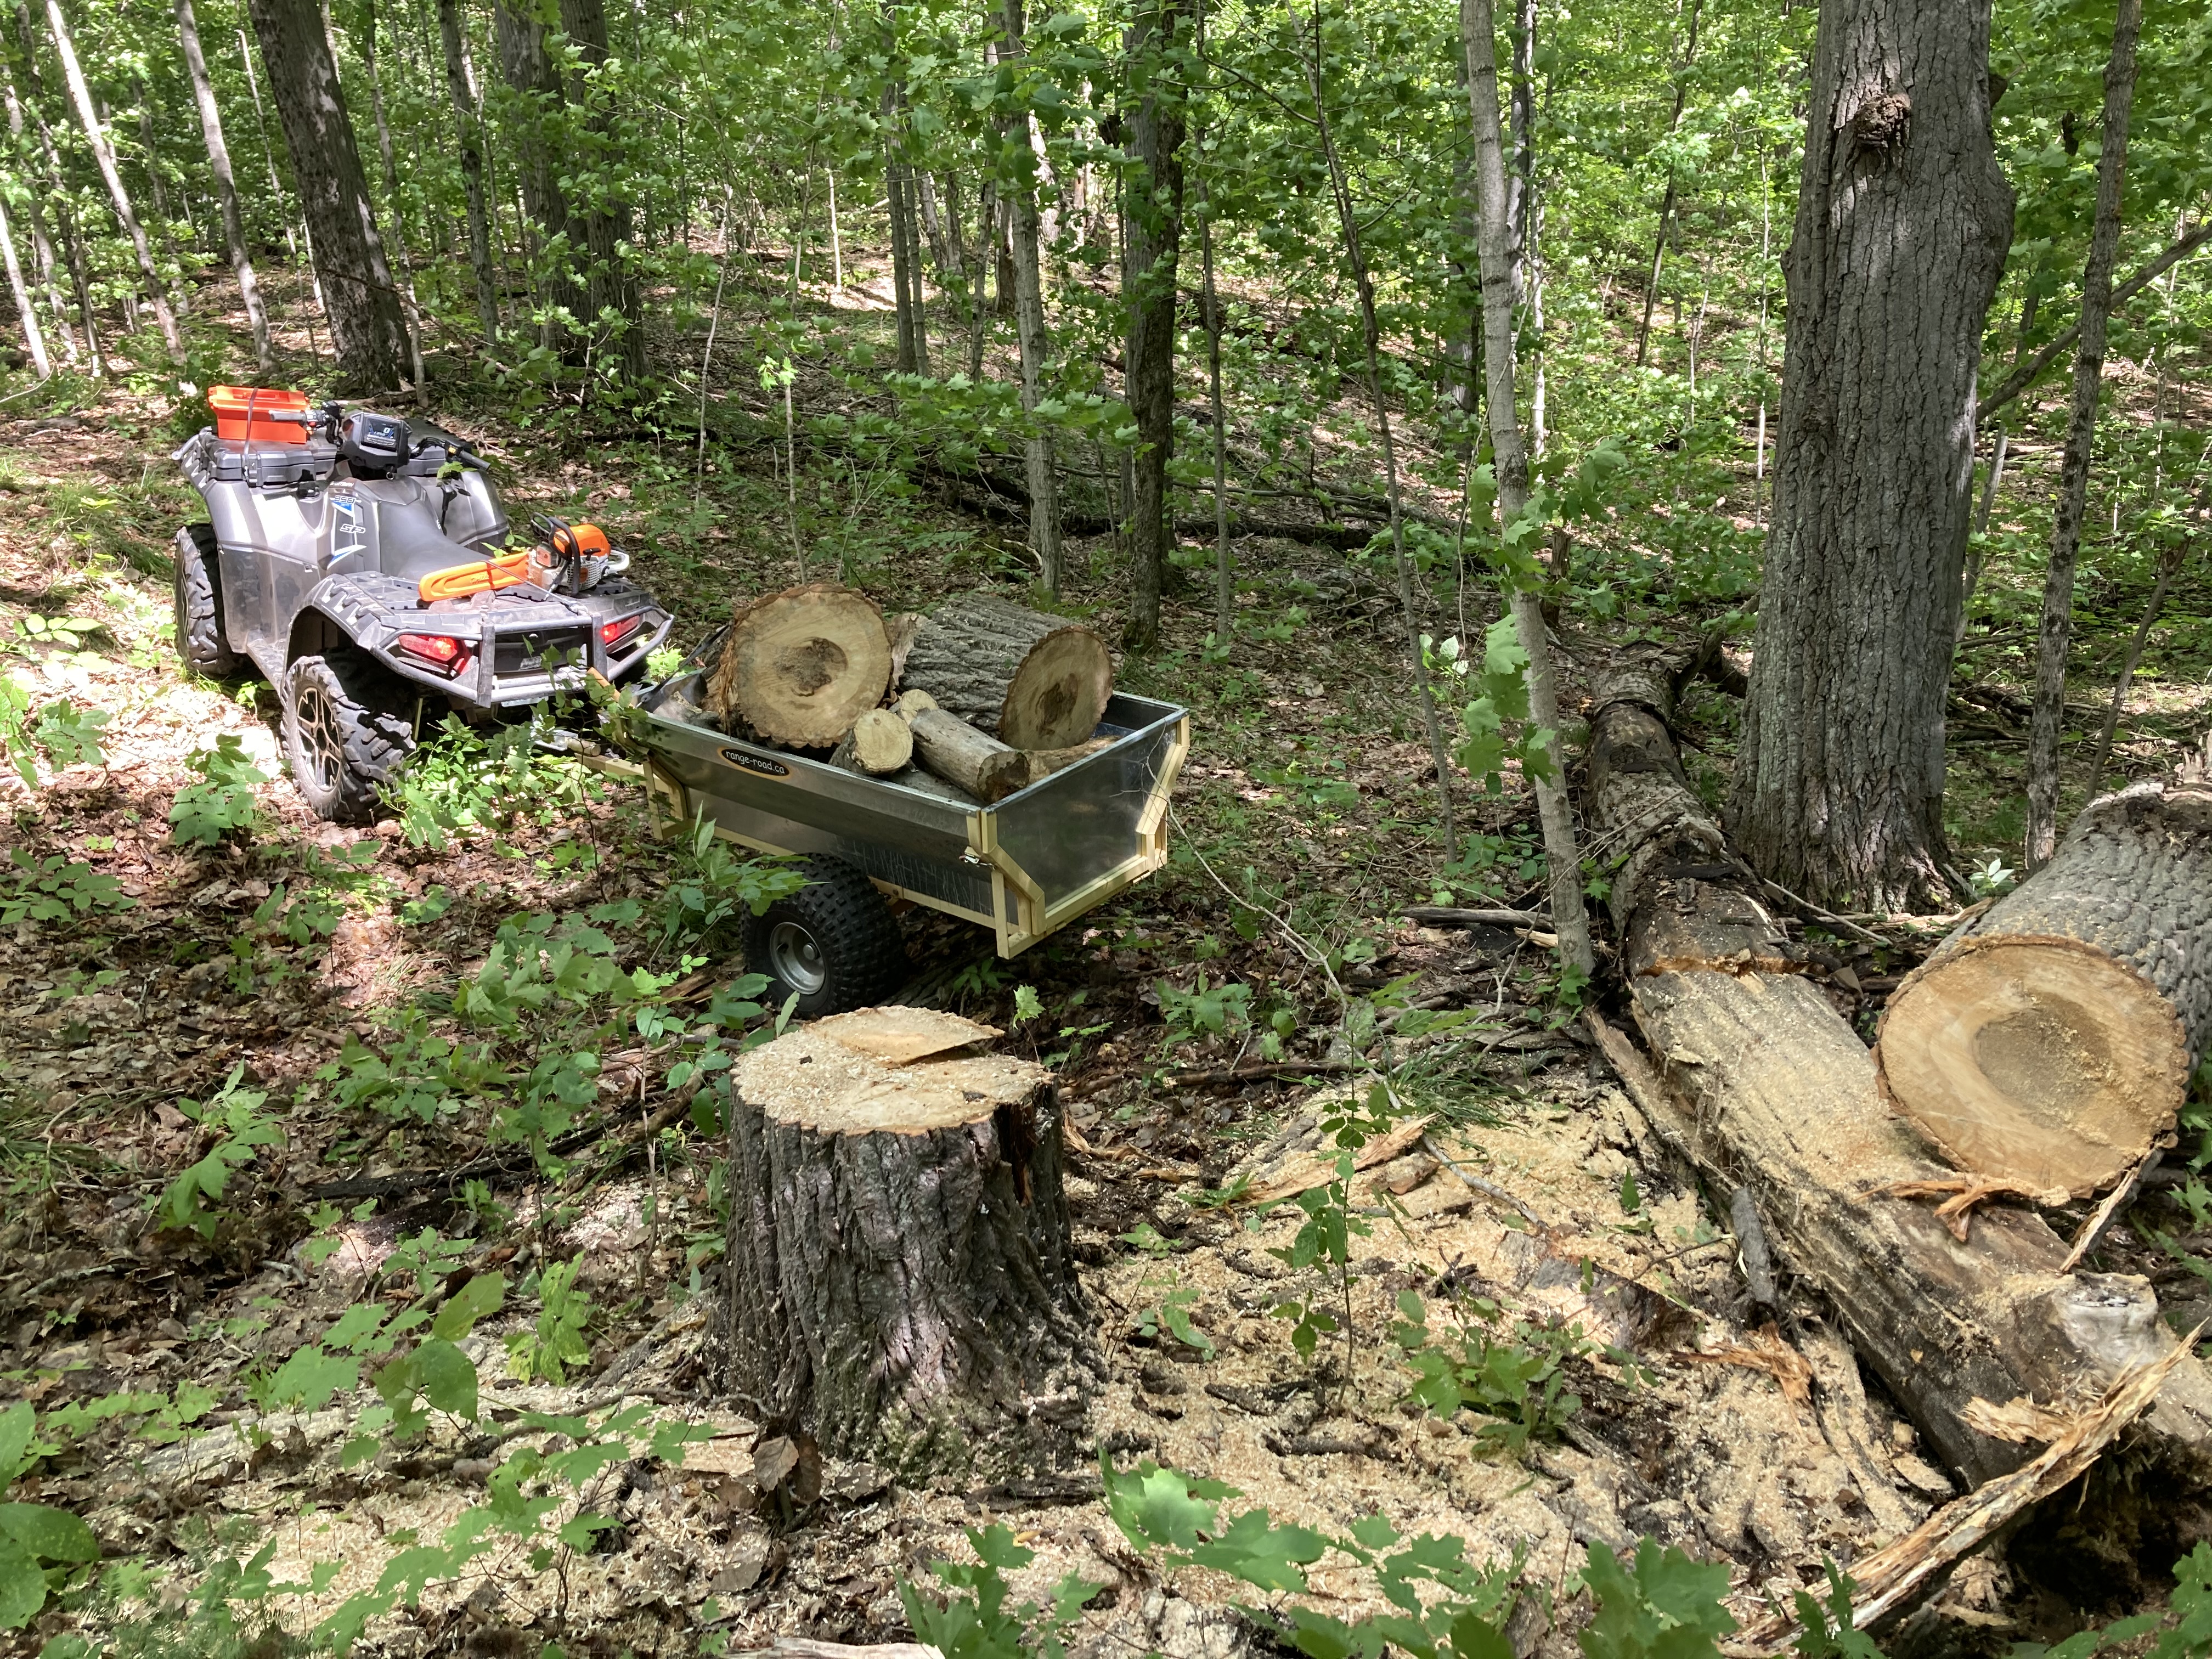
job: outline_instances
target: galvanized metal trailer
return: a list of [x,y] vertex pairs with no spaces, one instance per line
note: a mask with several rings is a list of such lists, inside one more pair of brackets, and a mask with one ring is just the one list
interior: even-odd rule
[[[1168,802],[1191,744],[1187,709],[1117,692],[1094,734],[1111,740],[1104,747],[991,806],[962,802],[759,744],[658,712],[698,702],[696,674],[654,686],[642,698],[643,780],[656,812],[680,825],[703,816],[719,836],[763,853],[807,855],[857,872],[888,899],[927,906],[991,930],[999,957],[1012,958],[1166,863]],[[768,926],[748,933],[751,965],[801,994],[803,1014],[835,1012],[818,984],[809,992],[807,945],[818,963],[850,944],[771,914]]]

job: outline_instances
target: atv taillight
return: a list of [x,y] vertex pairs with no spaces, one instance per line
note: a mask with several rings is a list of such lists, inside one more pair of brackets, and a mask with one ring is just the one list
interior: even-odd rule
[[394,643],[398,651],[428,665],[449,674],[457,674],[471,655],[469,642],[450,635],[405,633],[398,635]]
[[603,647],[612,648],[637,631],[644,620],[642,612],[613,619],[602,623],[599,629],[599,635]]

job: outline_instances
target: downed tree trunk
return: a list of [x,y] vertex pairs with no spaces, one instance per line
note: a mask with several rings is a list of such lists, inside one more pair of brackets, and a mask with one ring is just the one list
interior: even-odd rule
[[911,764],[914,749],[913,734],[907,722],[888,709],[873,708],[864,711],[830,756],[831,764],[864,775],[881,776],[896,773]]
[[956,595],[921,620],[905,659],[902,684],[927,691],[945,708],[1016,750],[1056,750],[1091,738],[1112,692],[1113,670],[1109,647],[1094,630],[1065,618],[1032,611],[986,593]]
[[1887,1096],[1960,1170],[2086,1196],[2119,1179],[2171,1130],[2212,1030],[2212,790],[2146,782],[2090,804],[2051,861],[1956,934],[1898,988],[1880,1026],[1878,1062]]
[[708,684],[708,709],[727,726],[734,719],[769,742],[799,747],[828,747],[838,742],[862,713],[880,704],[890,683],[891,647],[880,611],[865,595],[835,584],[817,583],[760,597],[737,608]]
[[905,719],[911,730],[915,756],[926,769],[951,783],[981,803],[993,804],[1027,787],[1033,779],[1029,754],[1004,744],[940,708],[919,708]]
[[736,1392],[775,1432],[811,1434],[827,1455],[868,1459],[909,1480],[938,1471],[1039,1468],[1069,1452],[1098,1372],[1085,1299],[1077,1277],[1061,1183],[1060,1118],[1049,1072],[1027,1060],[967,1049],[997,1032],[934,1011],[884,1007],[798,1028],[740,1059],[732,1073],[727,1352]]
[[[2134,1276],[2061,1273],[2067,1246],[2036,1213],[2009,1208],[1981,1211],[1963,1243],[1922,1202],[1883,1192],[1893,1184],[1948,1176],[1881,1098],[1872,1054],[1806,974],[1802,955],[1769,916],[1719,830],[1683,779],[1665,719],[1672,706],[1667,678],[1657,671],[1625,673],[1597,690],[1586,803],[1596,843],[1613,847],[1621,860],[1609,894],[1634,1017],[1657,1066],[1601,1020],[1593,1022],[1610,1058],[1658,1131],[1709,1174],[1722,1192],[1747,1188],[1782,1263],[1814,1283],[1834,1306],[1858,1352],[1947,1462],[1977,1485],[2019,1466],[2025,1449],[1968,1427],[1966,1408],[1977,1396],[2000,1406],[2026,1395],[2047,1402],[2099,1393],[2127,1366],[2160,1357],[2172,1345],[2148,1282]],[[2175,1368],[2148,1419],[2153,1432],[2196,1459],[2197,1485],[2211,1477],[2212,1384],[2193,1358]]]

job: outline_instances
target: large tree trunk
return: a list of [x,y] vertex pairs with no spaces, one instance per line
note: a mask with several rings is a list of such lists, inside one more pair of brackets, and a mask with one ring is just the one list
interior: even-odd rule
[[[1037,195],[1042,176],[1029,171],[1037,156],[1030,141],[1034,118],[1025,112],[1010,118],[1003,130],[1004,142],[1010,151],[1018,145],[1024,177],[1012,198],[1012,238],[1015,264],[1017,326],[1024,413],[1036,421],[1049,350],[1043,304]],[[1061,579],[1061,548],[1053,441],[1049,433],[1032,432],[1025,440],[1030,541],[1047,592],[1057,598]],[[1024,52],[1023,0],[1004,0],[1007,55],[1018,68]]]
[[2027,862],[2031,871],[2050,859],[2056,844],[2058,801],[2058,749],[2067,673],[2074,582],[2100,392],[2114,269],[2122,222],[2122,198],[2142,0],[2119,0],[2106,82],[2095,218],[2085,276],[2075,384],[2039,627],[2037,680],[2032,714],[2027,799]]
[[[2036,1213],[2010,1207],[1976,1212],[1968,1242],[1955,1237],[1924,1200],[1886,1192],[1893,1184],[1948,1177],[1881,1098],[1873,1058],[1805,970],[1807,966],[1741,876],[1727,843],[1682,777],[1665,718],[1671,700],[1663,675],[1601,684],[1593,720],[1588,808],[1594,831],[1623,860],[1610,894],[1633,1018],[1655,1061],[1600,1020],[1593,1027],[1656,1129],[1698,1164],[1723,1192],[1746,1189],[1783,1263],[1815,1285],[1835,1307],[1859,1352],[1948,1463],[1976,1485],[2016,1467],[2027,1451],[1969,1427],[1965,1413],[1976,1396],[2000,1406],[2024,1395],[2048,1403],[2098,1391],[2119,1371],[2171,1348],[2150,1285],[2138,1277],[2063,1272],[2068,1247]],[[2190,1460],[2196,1487],[2212,1472],[2212,1384],[2195,1360],[2185,1360],[2167,1381],[2148,1421],[2154,1436]]]
[[333,338],[342,386],[356,392],[389,391],[406,380],[410,368],[408,336],[397,289],[389,268],[320,11],[313,0],[248,0],[249,11],[289,153],[307,228],[313,267]]
[[1974,383],[1984,318],[2010,243],[2013,195],[1995,161],[1990,130],[1987,0],[1930,7],[1891,0],[1826,0],[1820,9],[1797,219],[1786,266],[1789,315],[1773,510],[1731,828],[1763,876],[1837,908],[1899,908],[1942,891],[1943,724],[1972,495]]
[[439,26],[448,96],[453,110],[465,194],[471,267],[475,279],[482,331],[487,343],[496,343],[500,325],[498,295],[493,264],[481,135],[463,46],[458,0],[437,0]]
[[740,1060],[734,1070],[730,1109],[728,1354],[734,1390],[775,1432],[810,1434],[825,1454],[868,1459],[911,1480],[936,1472],[1030,1469],[1079,1455],[1075,1434],[1099,1370],[1072,1254],[1061,1180],[1060,1114],[1048,1072],[1018,1059],[940,1052],[997,1035],[955,1017],[898,1007],[862,1011],[796,1030]]
[[70,27],[58,0],[46,0],[46,15],[56,52],[70,97],[117,216],[131,240],[147,296],[170,353],[181,355],[181,340],[163,283],[155,264],[148,240],[131,204],[77,58]]
[[258,367],[264,375],[270,371],[271,354],[269,324],[246,240],[234,175],[215,93],[198,33],[191,0],[173,0],[182,52],[194,93],[204,144],[215,184],[226,246],[252,331]]
[[1113,670],[1109,650],[1096,631],[1066,618],[1035,612],[984,592],[953,596],[919,623],[905,658],[900,684],[929,693],[939,706],[1018,750],[1063,749],[1091,738],[1112,692]]
[[516,169],[529,223],[535,228],[542,269],[538,289],[539,302],[548,313],[539,325],[539,343],[568,360],[574,354],[574,331],[554,313],[563,312],[574,320],[585,307],[585,295],[574,278],[574,261],[582,250],[571,245],[560,257],[544,252],[547,245],[567,237],[571,214],[559,182],[560,161],[553,139],[562,90],[558,70],[549,53],[546,27],[532,13],[507,0],[495,0],[495,28],[502,76],[518,100],[520,118]]
[[1143,0],[1126,39],[1126,58],[1133,104],[1126,117],[1131,166],[1126,180],[1123,291],[1128,312],[1124,386],[1137,430],[1132,526],[1133,580],[1124,643],[1147,651],[1158,641],[1161,591],[1174,532],[1168,512],[1168,464],[1172,455],[1177,269],[1183,201],[1182,144],[1185,131],[1182,94],[1170,58],[1182,18],[1182,0]]
[[[584,199],[571,200],[571,239],[587,256],[586,276],[586,332],[596,338],[610,314],[621,319],[620,334],[612,351],[623,380],[634,384],[646,374],[645,338],[637,285],[621,250],[631,235],[631,204],[601,187]],[[599,145],[592,172],[603,179],[616,167],[615,127],[607,110],[607,95],[593,84],[593,76],[605,69],[610,54],[604,0],[560,0],[563,30],[579,50],[579,62],[568,86],[568,102],[581,112]]]
[[2076,820],[2056,857],[2003,900],[1960,929],[1891,997],[1883,1018],[1878,1055],[1887,1094],[1961,1170],[2041,1188],[2063,1188],[2083,1198],[2128,1173],[2171,1128],[2212,1033],[2212,790],[2147,782],[2095,802]]

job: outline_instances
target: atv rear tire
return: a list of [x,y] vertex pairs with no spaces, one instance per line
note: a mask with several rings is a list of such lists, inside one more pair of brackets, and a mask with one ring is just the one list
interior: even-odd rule
[[235,678],[244,665],[228,641],[222,617],[217,542],[211,524],[187,524],[176,533],[173,556],[174,641],[179,658],[189,670],[214,679]]
[[810,884],[774,902],[761,916],[745,915],[743,930],[744,954],[749,969],[769,976],[771,984],[761,996],[763,1006],[778,1011],[793,994],[799,996],[794,1016],[807,1020],[874,1004],[898,988],[908,967],[899,927],[883,894],[857,868],[836,858],[813,855],[797,866]]
[[371,823],[378,812],[380,787],[395,774],[414,749],[412,720],[405,708],[410,699],[398,682],[356,649],[336,646],[323,654],[298,658],[287,672],[282,698],[286,756],[295,785],[312,811],[325,820],[352,823]]

